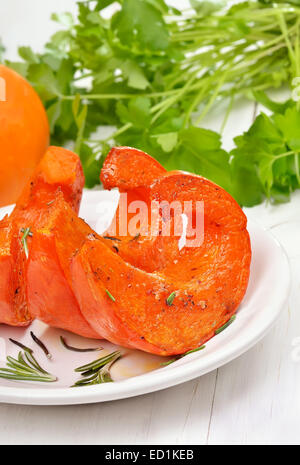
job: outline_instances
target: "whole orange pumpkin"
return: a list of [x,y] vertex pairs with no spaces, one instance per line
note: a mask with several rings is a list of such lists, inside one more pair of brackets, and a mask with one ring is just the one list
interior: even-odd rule
[[0,65],[0,206],[15,203],[25,185],[33,173],[36,166],[44,154],[49,144],[49,126],[46,112],[38,95],[27,81],[14,71],[5,66]]

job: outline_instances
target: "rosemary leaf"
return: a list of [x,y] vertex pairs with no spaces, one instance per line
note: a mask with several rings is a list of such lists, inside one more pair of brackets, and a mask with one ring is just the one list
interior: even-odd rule
[[168,306],[172,306],[173,303],[176,296],[176,291],[175,291],[173,292],[172,292],[166,300],[166,302]]
[[74,386],[78,386],[91,385],[95,380],[98,376],[99,371],[92,376],[81,379],[74,384]]
[[26,352],[30,352],[31,353],[33,352],[32,349],[31,349],[27,347],[21,343],[17,341],[16,341],[13,339],[9,338],[10,342],[11,342],[17,346],[22,349]]
[[217,335],[224,331],[226,329],[235,321],[236,317],[236,315],[232,316],[228,322],[221,327],[215,331],[215,335]]
[[167,366],[173,363],[190,354],[196,352],[200,351],[205,349],[206,347],[207,346],[203,345],[202,346],[195,349],[193,349],[175,358],[161,364],[161,366]]
[[52,359],[52,356],[43,342],[31,331],[30,334],[33,340],[43,351],[48,359]]
[[13,369],[14,370],[21,370],[32,373],[35,373],[36,370],[29,366],[27,367],[25,367],[25,362],[23,358],[23,363],[22,363],[18,360],[17,360],[12,357],[8,356],[7,359],[7,366]]
[[180,359],[178,358],[174,358],[176,359],[172,359],[166,362],[161,363],[161,366],[167,366],[177,361],[178,360]]
[[28,236],[31,237],[33,236],[33,233],[32,233],[30,228],[22,228],[21,231],[23,234],[22,239],[21,237],[21,242],[23,246],[26,257],[28,260],[29,254],[29,252],[27,240]]
[[2,370],[0,370],[0,378],[9,380],[18,381],[26,381],[39,382],[43,382],[47,383],[52,382],[50,383],[57,381],[57,379],[53,377],[53,378],[48,377],[50,378],[35,376],[25,376],[22,374],[17,374],[11,375],[3,373],[2,374]]
[[113,382],[113,381],[110,374],[109,369],[111,365],[110,364],[109,368],[104,367],[99,373],[97,378],[98,382],[98,384]]
[[65,348],[70,351],[72,351],[82,353],[92,352],[104,350],[103,349],[102,347],[94,348],[78,348],[71,346],[66,342],[65,338],[61,336],[60,339],[61,342],[64,347]]
[[182,355],[181,357],[183,357],[192,353],[194,353],[205,349],[206,347],[207,346],[203,345],[202,346],[195,349],[189,351]]
[[25,358],[26,358],[28,363],[32,365],[35,369],[41,373],[46,374],[48,374],[38,363],[33,355],[34,354],[29,354],[25,353]]
[[120,351],[116,351],[112,353],[107,355],[88,364],[78,368],[74,371],[79,372],[85,372],[89,370],[96,370],[100,368],[108,363],[117,355],[121,355]]
[[[26,233],[27,236],[32,237],[33,237],[33,232],[32,234],[31,228],[22,228],[21,231],[22,233]],[[27,231],[28,229],[28,233]]]
[[104,239],[109,240],[121,242],[121,239],[115,237],[109,236],[103,236]]
[[106,293],[110,299],[114,302],[116,301],[116,300],[110,292],[106,289],[106,291],[105,289]]
[[138,233],[129,241],[131,242],[135,241],[140,238],[141,234],[142,233]]

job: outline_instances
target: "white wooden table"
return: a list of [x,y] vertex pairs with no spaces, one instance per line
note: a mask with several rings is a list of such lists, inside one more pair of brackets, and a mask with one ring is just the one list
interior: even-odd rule
[[[36,407],[0,405],[0,444],[154,444],[300,444],[300,218],[300,191],[293,196],[292,203],[275,207],[264,205],[247,210],[247,214],[273,233],[285,247],[290,258],[293,280],[290,302],[276,325],[265,339],[243,356],[220,369],[198,379],[167,390],[127,400],[95,405],[68,407]],[[76,3],[72,0],[12,0],[8,2],[0,0],[0,35],[8,47],[9,58],[14,58],[17,44],[29,44],[38,50],[56,27],[48,19],[51,11],[74,11]],[[224,134],[224,142],[226,149],[232,145],[232,137],[248,128],[256,110],[251,104],[237,104]],[[220,116],[212,115],[205,125],[219,130]]]

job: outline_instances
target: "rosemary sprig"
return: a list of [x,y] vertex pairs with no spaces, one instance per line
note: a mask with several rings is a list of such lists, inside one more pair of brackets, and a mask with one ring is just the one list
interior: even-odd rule
[[19,351],[18,359],[8,356],[7,359],[7,368],[0,368],[0,378],[5,379],[19,381],[49,382],[50,383],[57,381],[57,378],[43,369],[39,364],[33,355],[33,351],[24,350],[24,352]]
[[22,239],[21,237],[21,242],[23,246],[26,257],[28,260],[29,254],[29,252],[27,240],[28,236],[31,237],[33,236],[33,233],[32,233],[30,228],[22,228],[21,231],[23,234]]
[[236,317],[236,315],[232,316],[228,322],[221,327],[215,331],[215,335],[217,335],[224,331],[226,329],[235,321]]
[[175,291],[173,292],[172,292],[166,300],[166,304],[169,306],[173,306],[172,305],[176,296],[176,291]]
[[116,301],[116,300],[112,294],[106,289],[105,290],[105,291],[109,298],[114,302]]
[[78,348],[71,346],[66,342],[65,338],[61,336],[60,339],[61,342],[65,349],[75,352],[82,353],[92,352],[104,350],[103,349],[102,347],[94,348]]
[[31,331],[30,334],[34,342],[42,349],[46,356],[49,360],[52,359],[52,356],[47,348],[43,342]]
[[113,382],[110,374],[110,370],[112,366],[122,355],[120,351],[116,351],[109,354],[86,365],[80,367],[75,370],[75,372],[81,373],[82,379],[76,382],[72,387],[77,387],[88,386],[106,383]]
[[177,358],[172,359],[167,362],[162,363],[161,366],[167,366],[173,363],[190,354],[196,352],[200,351],[205,349],[206,347],[207,346],[203,345],[202,346],[195,349],[193,349],[181,355],[176,357]]

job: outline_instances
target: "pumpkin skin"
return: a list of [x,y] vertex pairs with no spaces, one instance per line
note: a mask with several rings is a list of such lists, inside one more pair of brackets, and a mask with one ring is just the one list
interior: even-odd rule
[[49,144],[49,125],[46,112],[39,97],[29,83],[14,71],[0,64],[0,85],[5,95],[5,101],[0,100],[0,207],[15,203],[45,152]]

